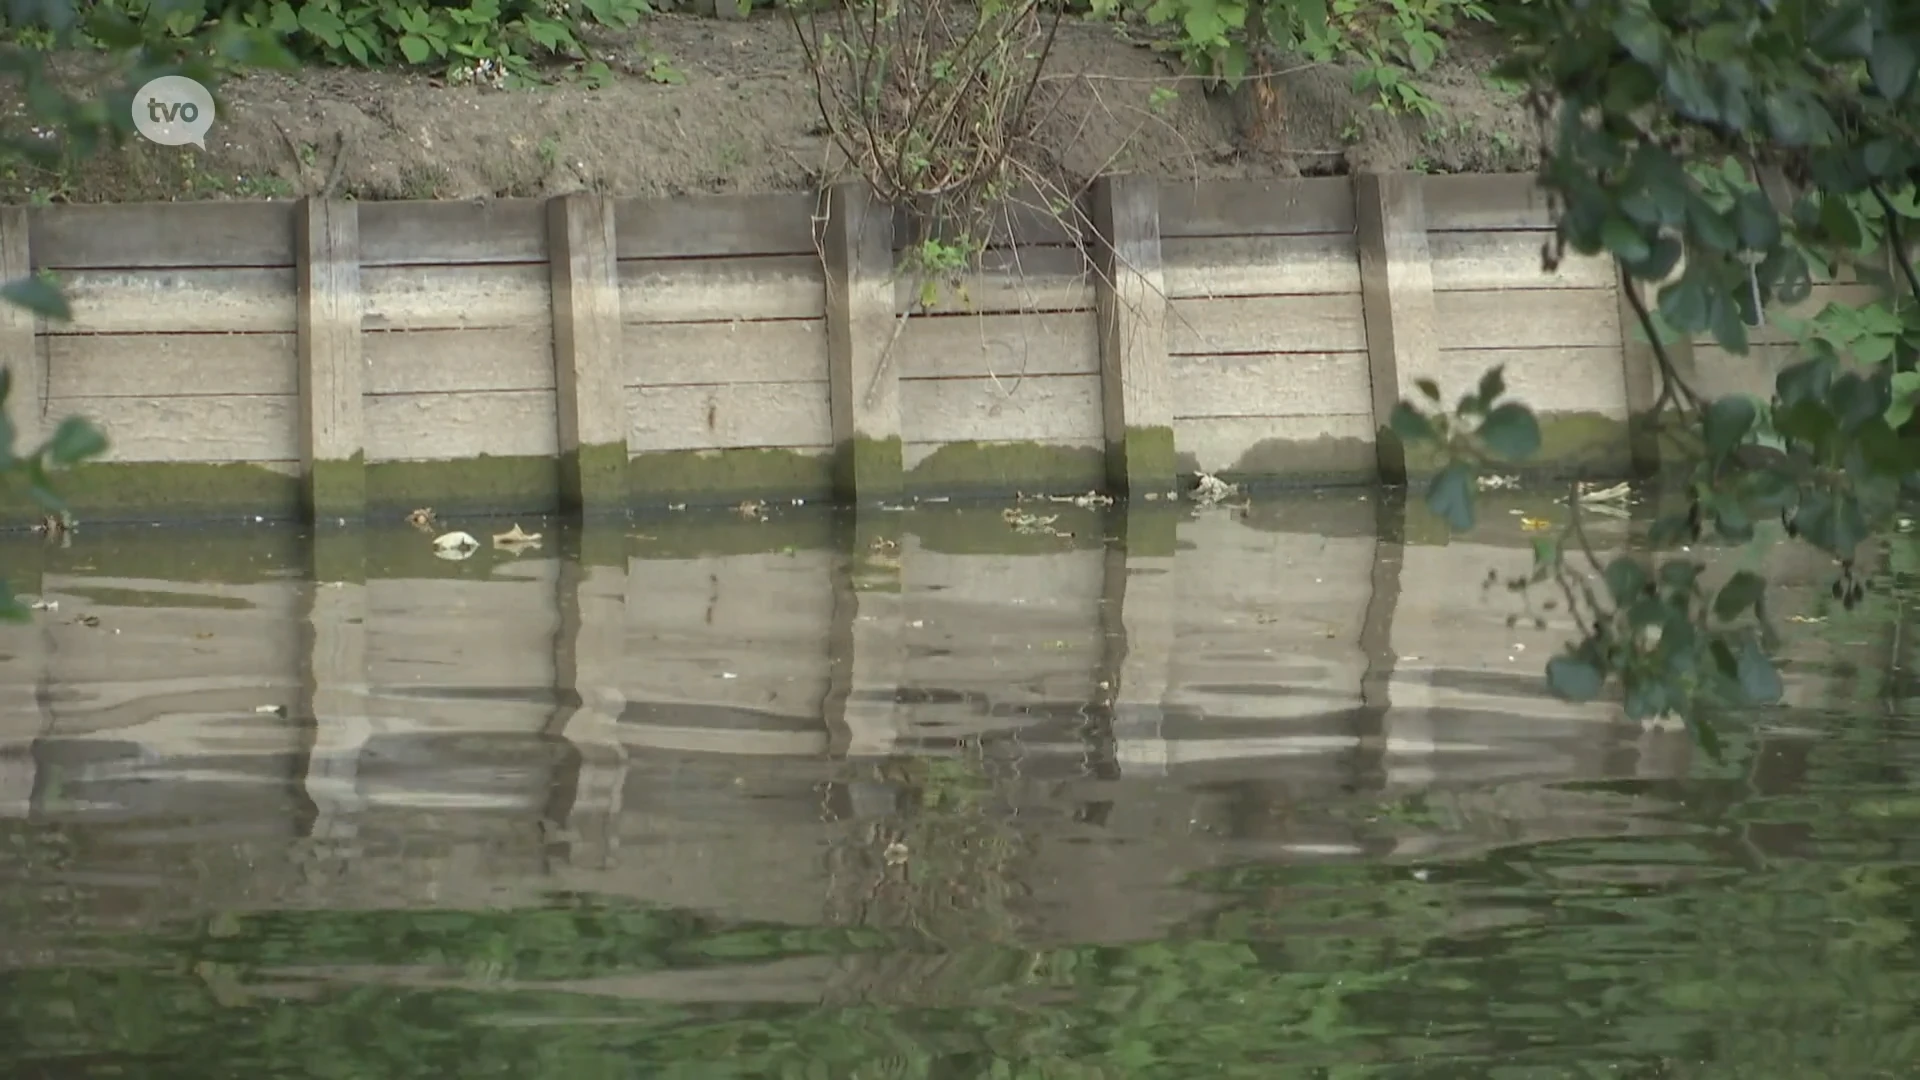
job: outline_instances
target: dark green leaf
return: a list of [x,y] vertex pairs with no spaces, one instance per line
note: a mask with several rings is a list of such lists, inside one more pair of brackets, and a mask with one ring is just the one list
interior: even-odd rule
[[1739,194],[1734,207],[1734,221],[1740,244],[1744,249],[1755,251],[1768,251],[1780,242],[1782,234],[1778,215],[1766,195],[1755,189]]
[[1803,492],[1793,521],[1800,533],[1807,541],[1839,558],[1852,558],[1866,534],[1865,522],[1857,499],[1850,492],[1835,492],[1821,487]]
[[1482,410],[1491,409],[1496,401],[1506,392],[1504,377],[1504,365],[1495,365],[1484,373],[1478,387],[1478,400]]
[[1859,218],[1846,200],[1829,192],[1821,199],[1820,214],[1820,225],[1835,245],[1851,250],[1859,247],[1863,239]]
[[1549,690],[1558,698],[1573,703],[1589,702],[1598,697],[1604,683],[1602,672],[1588,660],[1577,656],[1564,655],[1552,658],[1545,667]]
[[1497,456],[1512,461],[1528,459],[1539,451],[1542,438],[1537,419],[1526,405],[1516,402],[1510,402],[1491,409],[1479,429],[1480,437],[1490,451]]
[[68,417],[62,421],[46,444],[46,454],[56,466],[69,466],[99,455],[107,449],[107,441],[105,435],[87,421],[78,417]]
[[1709,313],[1708,295],[1704,281],[1695,273],[1686,273],[1678,280],[1662,287],[1658,296],[1658,309],[1661,316],[1668,324],[1683,333],[1691,334],[1707,329]]
[[1870,11],[1864,3],[1843,1],[1826,7],[1825,14],[1811,26],[1808,36],[1810,43],[1817,52],[1832,59],[1859,59],[1869,57],[1874,50],[1874,36]]
[[0,287],[0,299],[24,308],[38,315],[60,321],[71,321],[71,311],[67,300],[55,284],[49,279],[36,275],[9,282]]
[[1730,621],[1760,603],[1765,591],[1766,582],[1764,578],[1750,571],[1736,572],[1721,588],[1715,598],[1713,607],[1715,615],[1723,621]]
[[1644,281],[1661,281],[1670,276],[1684,250],[1681,241],[1671,236],[1659,236],[1650,246],[1646,257],[1637,262],[1627,262],[1627,268],[1636,279]]
[[1641,8],[1628,7],[1614,18],[1611,29],[1617,40],[1637,61],[1657,70],[1666,58],[1666,30],[1654,18],[1651,11]]
[[1783,369],[1777,374],[1775,384],[1776,394],[1783,405],[1791,406],[1807,400],[1824,401],[1831,385],[1834,365],[1830,360],[1814,359],[1798,362]]
[[1664,715],[1669,709],[1665,685],[1658,678],[1643,676],[1628,679],[1624,691],[1624,707],[1629,720],[1639,722]]
[[1623,262],[1631,264],[1647,260],[1651,253],[1651,245],[1641,229],[1622,217],[1608,217],[1602,228],[1602,241],[1608,252]]
[[1474,523],[1474,508],[1473,504],[1474,474],[1470,466],[1461,462],[1454,462],[1435,475],[1430,484],[1425,503],[1432,512],[1446,522],[1454,532],[1470,531]]
[[1709,405],[1704,418],[1704,437],[1707,454],[1716,459],[1723,458],[1742,442],[1752,429],[1757,419],[1757,412],[1752,401],[1745,396],[1736,394],[1720,397]]
[[1662,564],[1658,574],[1661,584],[1669,589],[1684,590],[1691,589],[1703,567],[1697,562],[1675,559]]
[[1604,576],[1609,593],[1616,605],[1624,606],[1636,600],[1648,583],[1646,571],[1633,557],[1623,555],[1616,558],[1605,567]]
[[1406,443],[1413,443],[1438,441],[1438,433],[1428,418],[1407,402],[1402,401],[1395,404],[1390,414],[1390,427],[1393,433]]
[[1416,381],[1416,385],[1423,396],[1436,405],[1441,402],[1441,393],[1437,382],[1429,378],[1421,378]]

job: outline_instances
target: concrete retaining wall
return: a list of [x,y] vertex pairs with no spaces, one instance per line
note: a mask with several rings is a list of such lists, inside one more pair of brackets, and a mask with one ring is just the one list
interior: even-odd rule
[[[654,504],[787,497],[881,501],[905,495],[1046,489],[1162,494],[1196,471],[1253,481],[1394,479],[1402,464],[1381,460],[1373,436],[1394,400],[1425,376],[1455,395],[1492,363],[1506,363],[1509,385],[1545,413],[1548,461],[1619,473],[1630,467],[1624,422],[1653,380],[1608,260],[1571,258],[1546,275],[1539,256],[1551,223],[1531,177],[1401,176],[1168,184],[1134,177],[1102,180],[1087,199],[1092,235],[1069,235],[1044,214],[1011,214],[985,271],[923,311],[914,282],[898,275],[906,222],[859,191],[644,201],[585,195],[478,203],[267,202],[13,208],[0,223],[0,261],[57,274],[74,299],[72,323],[0,326],[15,346],[16,415],[31,431],[75,411],[103,423],[113,441],[107,463],[80,470],[68,490],[94,516],[244,512],[341,518],[411,506],[610,510]],[[1766,367],[1699,349],[1698,367],[1709,388],[1764,385]],[[1861,287],[1820,286],[1809,308]]]

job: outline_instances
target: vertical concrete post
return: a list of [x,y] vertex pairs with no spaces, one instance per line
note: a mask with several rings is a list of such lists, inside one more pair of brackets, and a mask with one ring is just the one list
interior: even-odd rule
[[1439,361],[1433,280],[1421,175],[1413,172],[1355,175],[1356,225],[1380,478],[1391,485],[1407,482],[1406,450],[1387,428],[1392,410],[1418,377],[1436,373]]
[[568,839],[567,858],[572,865],[608,869],[617,863],[624,791],[629,772],[629,756],[619,731],[626,704],[623,681],[629,670],[626,636],[628,604],[645,600],[631,596],[623,533],[579,535],[577,547],[563,548],[558,581],[558,627],[555,652],[556,685],[563,691],[572,690],[580,705],[562,708],[552,732],[576,746],[579,757],[567,805],[553,807],[552,821]]
[[1099,322],[1108,487],[1116,494],[1174,493],[1176,472],[1171,381],[1166,346],[1167,301],[1164,287],[1157,180],[1143,176],[1102,176],[1093,188],[1093,219],[1096,232],[1096,311]]
[[897,358],[891,355],[895,341],[892,238],[894,223],[892,209],[882,204],[864,182],[838,183],[825,194],[826,210],[819,234],[826,280],[831,416],[835,450],[835,496],[850,504],[898,497],[903,483],[902,429]]
[[[0,303],[0,361],[10,374],[10,391],[6,401],[6,417],[12,422],[16,441],[10,449],[17,451],[33,447],[44,435],[44,403],[47,397],[48,372],[36,333],[38,320],[35,313],[12,303]],[[29,241],[29,210],[24,207],[0,207],[0,284],[30,277],[33,271]]]
[[830,652],[833,662],[823,711],[829,734],[829,753],[840,758],[874,758],[892,755],[906,723],[896,696],[906,674],[907,623],[902,582],[903,559],[910,557],[898,514],[868,512],[845,515],[837,522],[836,541],[844,560],[834,571]]
[[358,786],[358,767],[367,742],[374,733],[369,711],[368,658],[368,605],[363,534],[357,531],[314,536],[308,559],[313,578],[303,627],[303,704],[313,726],[301,785],[317,814],[307,834],[316,840],[343,841],[354,838],[363,801]]
[[361,335],[362,303],[360,285],[357,205],[353,202],[305,198],[297,210],[296,240],[299,413],[304,513],[314,523],[363,519],[366,508],[363,395],[365,377]]
[[603,195],[581,192],[552,198],[547,205],[553,313],[562,502],[566,509],[586,514],[623,511],[627,508],[628,424],[621,353],[622,337],[615,240],[615,220],[612,203]]
[[1102,677],[1111,705],[1115,761],[1124,777],[1165,775],[1172,754],[1164,732],[1165,700],[1170,687],[1177,632],[1176,524],[1180,514],[1179,504],[1130,502],[1118,511],[1126,545],[1108,547],[1103,570],[1102,630],[1108,652],[1102,663]]

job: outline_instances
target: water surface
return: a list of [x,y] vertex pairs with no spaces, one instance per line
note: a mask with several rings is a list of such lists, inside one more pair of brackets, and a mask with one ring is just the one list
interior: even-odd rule
[[[1831,569],[1798,547],[1728,557],[1765,560],[1791,637],[1788,708],[1728,721],[1725,759],[1709,760],[1680,732],[1642,730],[1605,705],[1575,708],[1542,696],[1538,671],[1567,629],[1486,580],[1527,567],[1530,516],[1554,514],[1545,496],[1494,501],[1472,543],[1443,543],[1429,518],[1371,494],[1338,492],[1202,510],[1037,503],[835,517],[799,509],[665,517],[578,533],[523,519],[541,545],[509,551],[484,542],[512,520],[452,520],[485,544],[466,560],[437,559],[429,536],[399,526],[318,540],[278,528],[87,529],[63,546],[19,539],[0,546],[18,587],[56,605],[0,633],[0,1073],[10,1077],[1267,1077],[1910,1076],[1920,1053],[1915,761],[1899,614],[1911,552],[1895,542],[1862,609],[1842,612],[1825,591]],[[1632,519],[1598,524],[1602,546],[1631,543]]]

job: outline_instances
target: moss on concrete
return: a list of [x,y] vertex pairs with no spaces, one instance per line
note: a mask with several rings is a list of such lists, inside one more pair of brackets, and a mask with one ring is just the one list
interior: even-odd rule
[[907,472],[906,489],[914,495],[987,496],[1026,492],[1087,492],[1105,486],[1107,459],[1104,449],[1023,441],[1019,442],[957,442],[943,445]]
[[[1629,423],[1620,418],[1594,413],[1550,413],[1539,416],[1542,440],[1541,451],[1528,461],[1500,467],[1501,472],[1533,479],[1561,478],[1577,474],[1592,479],[1625,479],[1633,472]],[[1421,484],[1444,464],[1445,458],[1429,446],[1409,449],[1407,459],[1409,484]]]
[[[273,519],[296,519],[302,511],[302,482],[297,476],[261,465],[244,463],[185,463],[93,462],[55,473],[54,487],[76,517],[85,521],[178,521],[258,516]],[[4,495],[2,521],[17,527],[38,521],[44,514],[21,487],[10,487]]]
[[443,515],[452,512],[517,511],[523,513],[547,513],[559,509],[559,461],[555,458],[531,456],[481,456],[472,459],[432,462],[379,462],[366,466],[368,514],[389,514],[419,507],[431,507]]
[[832,491],[841,502],[857,504],[894,500],[901,495],[904,482],[902,442],[898,436],[877,439],[858,435],[835,448]]
[[1158,500],[1130,499],[1117,504],[1109,520],[1111,528],[1124,543],[1127,555],[1141,557],[1171,557],[1178,551],[1178,525],[1187,518],[1187,508],[1175,500]]
[[1107,485],[1114,492],[1137,496],[1150,492],[1165,493],[1174,491],[1177,481],[1178,463],[1173,429],[1169,426],[1127,427],[1122,439],[1108,444],[1106,455]]
[[831,497],[833,463],[829,454],[782,449],[744,449],[646,452],[634,456],[628,464],[626,486],[631,503],[641,508],[672,503],[695,505],[728,505],[748,499],[773,500],[799,498],[821,500]]
[[306,507],[311,520],[319,524],[342,519],[349,522],[364,519],[367,506],[367,481],[364,454],[357,452],[348,459],[340,461],[316,461],[311,465],[305,491]]
[[625,511],[629,505],[628,477],[629,473],[628,450],[624,442],[586,445],[562,453],[559,466],[561,504],[565,509],[590,515]]
[[[1378,475],[1375,445],[1363,439],[1331,438],[1312,440],[1265,439],[1248,448],[1233,465],[1215,473],[1221,479],[1248,488],[1308,486],[1318,484],[1372,483]],[[1179,473],[1184,487],[1201,471],[1194,454],[1179,454]]]

